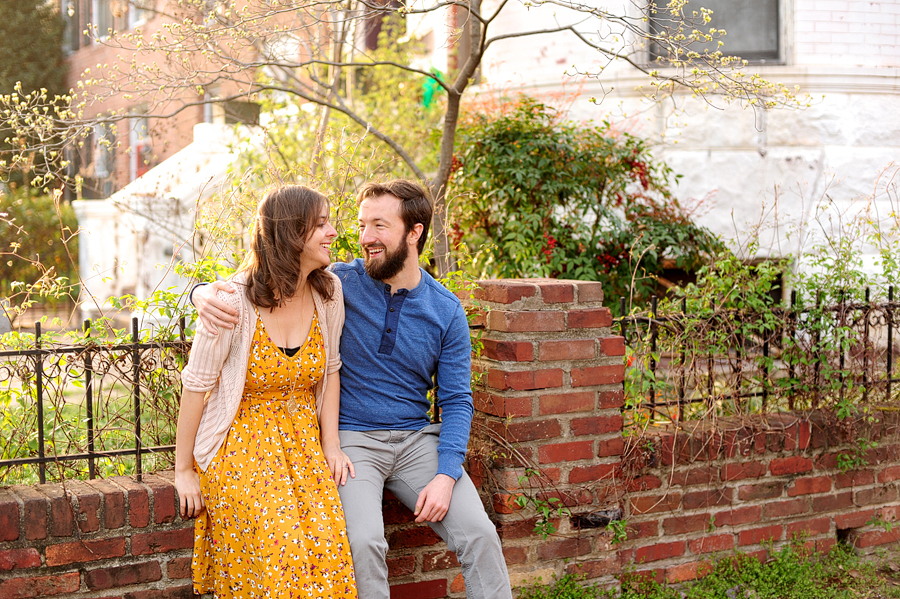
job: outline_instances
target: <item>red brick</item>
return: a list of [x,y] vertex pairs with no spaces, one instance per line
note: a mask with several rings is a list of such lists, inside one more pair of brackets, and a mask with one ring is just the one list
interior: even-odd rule
[[594,416],[583,418],[573,418],[570,423],[570,428],[573,434],[577,436],[588,435],[599,435],[611,433],[620,433],[623,428],[623,418],[621,414],[615,414],[606,416]]
[[727,551],[731,550],[734,546],[734,534],[717,534],[719,535],[708,536],[688,541],[690,550],[693,554],[698,554]]
[[850,487],[860,486],[873,484],[875,481],[875,474],[871,471],[854,471],[854,472],[838,474],[835,478],[835,488],[840,489]]
[[624,404],[624,391],[621,389],[618,390],[610,391],[598,391],[598,409],[604,409],[621,408]]
[[389,501],[385,501],[382,507],[383,521],[386,524],[401,524],[413,522],[416,519],[414,513],[396,499]]
[[627,523],[626,528],[627,538],[630,540],[654,537],[659,537],[659,526],[657,521],[652,520],[650,521],[636,522],[630,521]]
[[679,516],[663,520],[662,524],[666,535],[676,535],[705,530],[709,527],[711,518],[709,513],[701,514],[687,516]]
[[61,485],[51,484],[37,486],[38,490],[49,498],[50,510],[50,535],[56,537],[67,537],[73,535],[75,527],[75,514],[72,502]]
[[797,450],[804,450],[809,449],[811,437],[811,425],[809,421],[801,421],[797,423]]
[[605,366],[599,366],[583,368],[576,368],[571,370],[571,383],[573,387],[589,386],[622,383],[624,380],[624,365],[607,365]]
[[143,476],[143,482],[151,489],[153,496],[154,521],[158,524],[173,522],[178,514],[177,501],[174,485],[167,480],[155,475],[148,474]]
[[656,489],[662,487],[662,481],[657,476],[651,475],[643,475],[626,482],[626,489],[630,492],[635,492],[646,491]]
[[551,282],[542,282],[537,284],[541,291],[541,297],[544,303],[570,303],[574,301],[574,289],[575,285],[573,283]]
[[543,361],[566,360],[579,360],[594,359],[596,355],[596,343],[594,339],[569,339],[561,340],[541,341],[539,347],[538,360]]
[[167,531],[162,531],[136,534],[132,536],[131,551],[131,555],[140,555],[158,553],[165,553],[171,551],[182,549],[188,549],[193,547],[193,536],[194,530],[193,525],[189,527]]
[[594,457],[593,446],[592,441],[575,441],[577,442],[557,443],[545,445],[538,448],[539,463],[543,464],[568,461],[573,461],[585,459],[590,459]]
[[487,381],[488,386],[500,390],[528,390],[561,387],[563,383],[563,369],[556,368],[554,369],[531,370],[511,372],[494,369],[488,370]]
[[600,328],[609,327],[612,325],[612,316],[609,308],[598,308],[596,309],[588,309],[572,310],[568,311],[567,325],[569,329]]
[[12,541],[19,538],[20,522],[18,503],[15,496],[11,491],[4,489],[0,489],[0,541]]
[[546,420],[526,421],[527,422],[517,421],[506,423],[498,423],[503,430],[500,433],[501,437],[511,442],[523,442],[558,437],[561,433],[561,428],[559,422],[554,419],[544,419]]
[[813,536],[830,533],[831,527],[831,518],[817,518],[813,519],[789,523],[786,530],[788,539],[793,539],[794,537]]
[[527,548],[523,547],[502,547],[505,563],[508,565],[513,565],[524,564],[528,562],[528,555]]
[[458,560],[456,554],[450,551],[437,552],[427,553],[423,557],[423,563],[422,568],[423,572],[438,570],[442,570],[456,567],[460,565]]
[[677,511],[680,507],[681,503],[681,493],[670,493],[663,496],[656,495],[650,496],[632,497],[630,501],[632,514],[640,514]]
[[605,337],[600,339],[600,349],[601,355],[612,357],[624,356],[626,352],[625,339],[621,336],[617,336],[613,337]]
[[[498,534],[501,540],[509,540],[529,537],[533,536],[535,527],[537,523],[537,518],[528,518],[530,519],[518,520],[510,522],[500,522],[498,526]],[[557,526],[558,520],[554,525]]]
[[603,284],[599,282],[577,281],[578,293],[578,300],[580,303],[595,302],[603,302]]
[[599,464],[588,466],[583,466],[573,467],[568,477],[568,482],[574,484],[578,484],[606,479],[611,480],[618,475],[620,466],[619,462],[612,464]]
[[610,439],[598,441],[598,457],[605,457],[621,455],[624,453],[625,445],[624,440],[621,436]]
[[900,540],[900,529],[895,528],[890,531],[881,530],[865,531],[854,531],[848,536],[848,541],[853,547],[862,548],[877,546],[895,542]]
[[831,478],[827,476],[821,476],[817,477],[811,477],[799,478],[795,480],[792,485],[788,487],[787,491],[788,497],[811,494],[826,493],[831,491],[832,483]]
[[882,504],[894,503],[900,499],[900,494],[897,487],[893,485],[885,485],[861,489],[855,493],[855,501],[857,505],[867,505],[875,503]]
[[390,588],[390,599],[439,599],[447,596],[447,579],[439,579],[426,581],[395,585]]
[[162,579],[162,573],[159,563],[155,561],[150,561],[141,563],[90,570],[85,572],[85,583],[90,590],[102,590],[142,583],[152,582]]
[[96,479],[87,483],[101,494],[103,503],[102,513],[103,517],[103,527],[107,529],[116,529],[124,526],[126,513],[125,506],[125,494],[122,488],[110,481],[101,479]]
[[515,341],[502,341],[491,339],[482,339],[483,346],[482,355],[487,358],[500,361],[512,361],[517,362],[532,361],[534,358],[533,344],[529,342]]
[[782,525],[773,525],[754,529],[742,531],[738,533],[738,544],[742,546],[759,544],[766,541],[774,541],[781,540],[783,531]]
[[51,596],[76,592],[80,586],[80,575],[77,571],[60,575],[44,576],[25,578],[14,578],[0,581],[0,597],[7,599],[20,599]]
[[701,467],[673,472],[670,478],[670,484],[676,486],[707,485],[716,482],[716,470],[708,467]]
[[641,547],[635,549],[635,563],[644,563],[676,557],[684,554],[685,550],[685,541],[677,541]]
[[900,479],[900,466],[890,466],[881,471],[878,476],[878,482],[882,483],[886,483],[891,482],[895,480]]
[[47,566],[56,566],[79,562],[87,562],[114,557],[120,557],[125,555],[125,537],[107,539],[101,539],[78,541],[48,546],[45,552]]
[[492,310],[488,316],[488,329],[503,332],[561,332],[566,330],[565,313],[560,311],[508,311]]
[[48,535],[48,499],[34,488],[29,486],[15,486],[11,489],[23,502],[23,517],[26,540],[39,540],[46,539]]
[[543,395],[539,396],[539,414],[557,414],[588,411],[594,410],[596,403],[596,392],[586,391],[588,392],[573,392],[557,394]]
[[726,488],[689,492],[684,494],[682,505],[685,510],[725,505],[730,504],[732,499],[732,488]]
[[565,572],[589,579],[607,576],[621,572],[622,568],[622,561],[616,557],[607,557],[609,558],[587,561],[581,561],[567,564]]
[[732,463],[724,465],[721,470],[721,477],[723,481],[731,481],[763,477],[767,472],[767,468],[766,464],[759,462],[741,462],[737,463]]
[[832,517],[838,529],[861,528],[876,515],[876,510],[870,509],[856,512],[837,514]]
[[665,569],[665,580],[669,583],[677,583],[689,581],[704,577],[712,570],[712,565],[707,562],[693,562],[669,567]]
[[408,548],[434,545],[442,541],[440,537],[430,528],[426,526],[417,526],[417,527],[396,531],[390,535],[389,542],[390,547],[395,549],[400,548]]
[[453,580],[450,585],[450,592],[456,594],[461,593],[465,591],[465,580],[460,572]]
[[159,590],[149,590],[126,593],[123,599],[193,599],[194,597],[192,584],[187,586],[171,587]]
[[762,510],[761,506],[747,506],[718,512],[714,514],[715,521],[714,522],[716,527],[729,526],[738,526],[746,524],[758,522],[761,518]]
[[852,492],[848,492],[838,493],[816,497],[812,498],[812,510],[815,512],[827,512],[844,510],[853,506]]
[[38,567],[41,565],[41,557],[39,552],[34,548],[21,548],[17,549],[0,550],[0,571]]
[[124,489],[127,495],[128,511],[128,523],[133,528],[143,528],[149,525],[150,521],[150,513],[149,496],[147,488],[141,484],[136,482],[131,477],[114,477],[112,480]]
[[538,556],[540,560],[547,561],[551,561],[574,557],[591,553],[591,545],[590,538],[586,537],[576,537],[559,540],[546,540],[539,544],[538,549]]
[[191,577],[191,557],[183,557],[181,558],[173,558],[167,562],[166,573],[167,577],[171,580],[189,578]]
[[796,456],[785,458],[775,458],[770,462],[769,467],[771,474],[775,476],[805,473],[813,470],[813,461],[809,458]]
[[840,455],[837,451],[832,453],[822,454],[816,458],[815,463],[816,470],[833,470],[837,468],[837,456]]
[[406,555],[393,558],[389,558],[386,560],[389,578],[395,578],[409,575],[415,571],[416,561],[415,556],[411,555]]
[[102,501],[102,496],[97,490],[83,481],[74,480],[66,483],[67,489],[73,494],[76,499],[78,507],[77,520],[79,528],[81,532],[94,532],[100,529],[100,509]]
[[803,498],[785,501],[775,502],[767,502],[763,507],[764,518],[769,519],[774,519],[787,517],[807,512],[809,508],[808,499]]
[[480,392],[474,392],[473,397],[475,410],[492,415],[500,417],[532,416],[532,397],[516,397],[506,398],[501,396]]
[[536,293],[536,286],[532,283],[520,282],[501,279],[499,280],[487,280],[479,281],[474,293],[476,299],[497,303],[510,304],[527,297],[534,297]]
[[782,496],[784,483],[775,481],[771,481],[753,485],[743,485],[738,488],[738,496],[741,501],[749,501],[759,499],[768,499]]

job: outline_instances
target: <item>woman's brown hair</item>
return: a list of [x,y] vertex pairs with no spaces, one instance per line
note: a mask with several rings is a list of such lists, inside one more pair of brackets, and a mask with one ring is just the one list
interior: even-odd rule
[[[273,309],[282,305],[284,300],[293,296],[302,282],[300,255],[306,245],[306,241],[320,219],[322,208],[328,206],[327,197],[315,190],[301,185],[288,185],[269,190],[259,204],[251,235],[250,249],[237,272],[246,272],[247,295],[250,302],[258,307]],[[333,298],[334,282],[324,266],[311,272],[308,276],[309,284],[327,301]]]

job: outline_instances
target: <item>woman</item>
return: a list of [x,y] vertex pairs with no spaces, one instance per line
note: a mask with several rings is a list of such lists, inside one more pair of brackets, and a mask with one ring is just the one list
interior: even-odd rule
[[286,186],[268,192],[259,205],[248,255],[232,280],[242,292],[218,296],[239,311],[240,323],[232,329],[221,329],[215,334],[198,326],[188,364],[182,373],[183,391],[177,429],[175,479],[183,517],[202,516],[196,521],[193,568],[194,590],[221,598],[277,597],[356,598],[356,589],[346,531],[336,486],[354,474],[353,465],[341,450],[338,437],[340,337],[345,318],[340,280],[324,269],[330,262],[329,246],[337,234],[328,221],[328,203],[324,195],[303,186]]

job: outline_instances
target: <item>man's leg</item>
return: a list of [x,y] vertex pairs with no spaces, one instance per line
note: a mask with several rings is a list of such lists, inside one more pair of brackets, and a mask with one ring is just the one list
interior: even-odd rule
[[341,448],[349,457],[355,467],[355,478],[348,478],[345,486],[338,486],[344,512],[353,561],[359,599],[389,599],[388,573],[385,558],[388,547],[384,534],[382,506],[384,483],[393,466],[393,450],[389,442],[391,432],[385,431],[358,432],[341,430],[340,434]]
[[[455,484],[449,509],[442,522],[428,523],[446,542],[450,550],[456,553],[461,565],[468,599],[504,599],[511,598],[509,578],[496,528],[487,516],[478,493],[468,475],[464,473]],[[433,425],[411,436],[398,449],[396,467],[393,474],[387,478],[384,486],[413,511],[420,491],[436,476],[438,462],[437,452],[439,425]]]

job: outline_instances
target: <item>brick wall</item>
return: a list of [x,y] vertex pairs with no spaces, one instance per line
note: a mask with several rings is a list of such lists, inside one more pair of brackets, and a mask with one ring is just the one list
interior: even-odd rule
[[194,524],[178,517],[175,491],[168,473],[144,476],[142,484],[128,477],[32,486],[18,486],[0,489],[0,599],[55,596],[66,597],[114,597],[126,599],[160,599],[191,597],[190,564]]
[[[476,410],[467,467],[496,523],[514,586],[540,576],[577,572],[593,580],[610,581],[625,568],[636,568],[661,580],[680,581],[696,578],[714,553],[736,549],[766,556],[768,539],[781,543],[802,532],[811,549],[825,550],[844,537],[864,552],[897,546],[900,528],[887,531],[872,524],[875,517],[893,521],[900,513],[900,445],[897,416],[839,422],[819,414],[804,417],[783,415],[753,420],[692,423],[680,432],[659,426],[627,444],[622,432],[624,342],[611,331],[612,319],[597,283],[542,280],[484,281],[477,293],[483,352],[473,366],[481,378],[475,389]],[[97,481],[0,489],[0,598],[55,596],[65,599],[116,597],[139,599],[190,596],[189,569],[193,523],[179,519],[170,472],[136,481],[126,477]],[[415,524],[410,512],[389,495],[384,506],[393,599],[463,598],[465,594],[457,560],[429,527]],[[556,498],[573,516],[549,515],[556,532],[545,539],[532,533],[537,522],[533,504],[521,510],[515,500],[519,495],[546,501]],[[603,518],[619,512],[627,521],[628,540],[615,544]],[[841,455],[858,460],[856,470],[840,469]],[[859,437],[875,444],[860,450]]]

